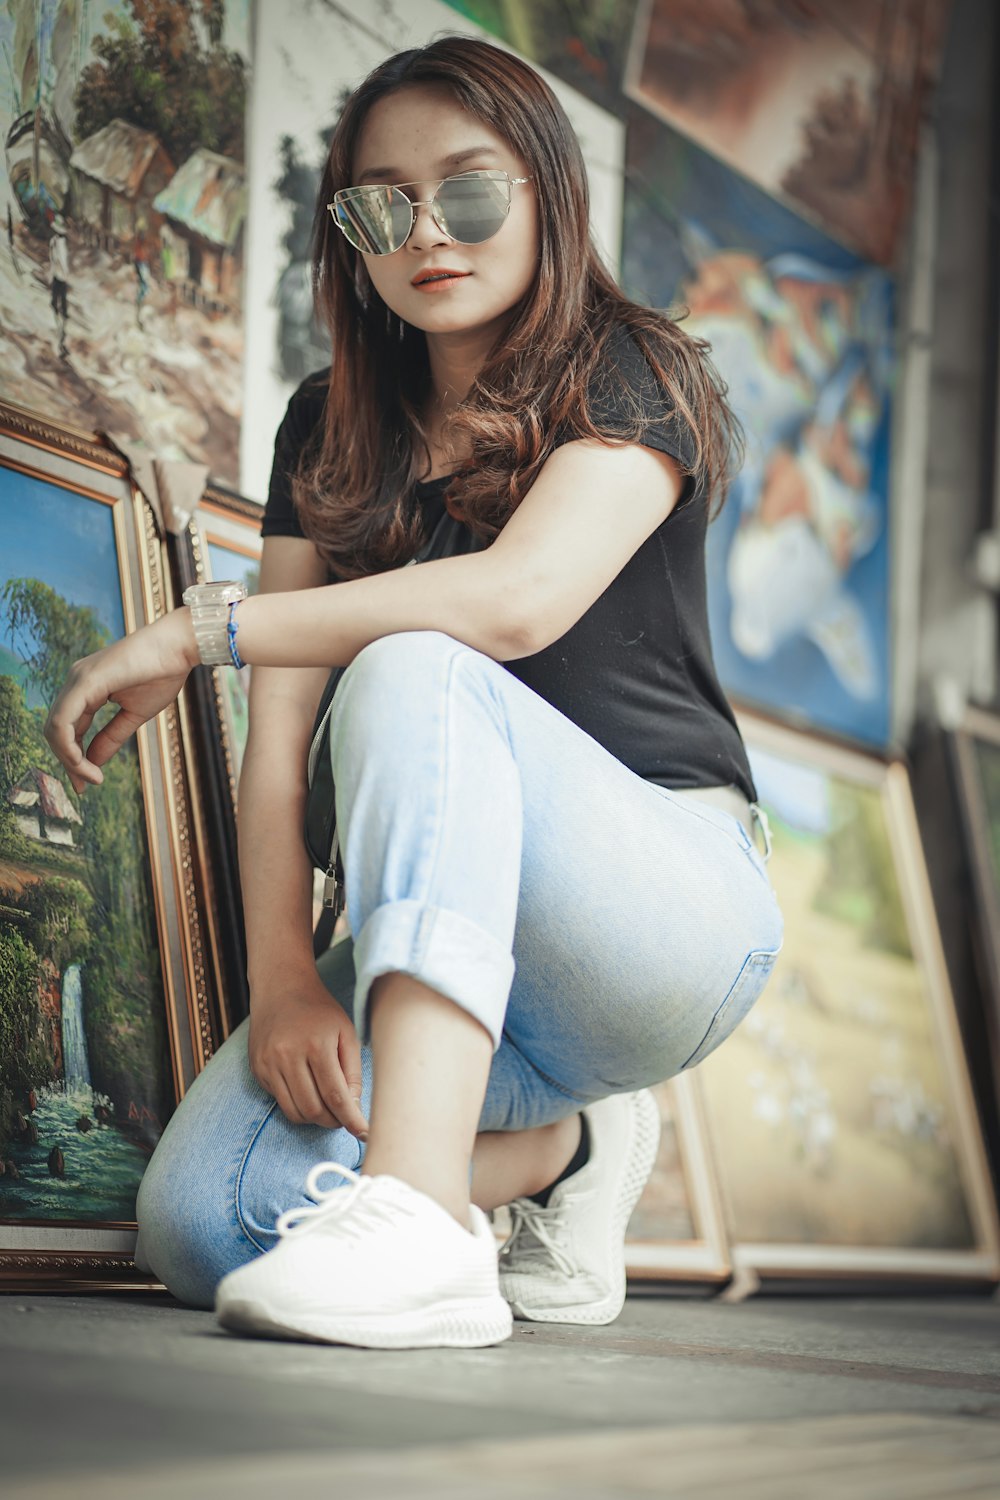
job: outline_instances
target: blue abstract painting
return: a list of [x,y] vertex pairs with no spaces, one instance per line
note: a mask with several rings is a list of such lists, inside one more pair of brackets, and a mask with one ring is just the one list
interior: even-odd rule
[[884,746],[890,737],[889,448],[893,370],[893,285],[890,277],[844,248],[715,158],[636,107],[629,120],[622,279],[629,293],[654,306],[686,306],[685,329],[708,343],[746,434],[746,457],[720,516],[709,530],[708,571],[710,618],[717,667],[726,691],[745,702],[873,746]]

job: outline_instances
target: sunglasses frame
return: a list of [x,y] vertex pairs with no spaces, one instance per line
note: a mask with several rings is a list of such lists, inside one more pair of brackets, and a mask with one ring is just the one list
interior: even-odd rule
[[[399,245],[388,251],[367,251],[354,244],[347,231],[338,219],[336,211],[339,203],[346,200],[348,194],[358,194],[375,189],[401,191],[404,187],[421,185],[421,179],[400,184],[375,183],[338,190],[333,201],[326,206],[337,227],[351,246],[361,254],[383,256],[395,253],[406,245],[416,221],[416,209],[427,206],[439,230],[456,244],[476,244],[485,243],[503,228],[510,211],[513,187],[532,181],[533,176],[513,177],[503,169],[472,169],[466,172],[457,173],[438,180],[430,197],[425,200],[412,200],[402,193],[410,209],[410,223],[406,233]],[[482,240],[472,241],[461,241],[441,224],[434,207],[440,189],[448,182],[475,178],[496,180],[501,177],[505,178],[510,189],[506,212],[496,230]]]

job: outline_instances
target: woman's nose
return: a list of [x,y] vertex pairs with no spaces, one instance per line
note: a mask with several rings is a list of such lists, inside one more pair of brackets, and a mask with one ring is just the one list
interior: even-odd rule
[[442,229],[433,216],[431,202],[413,203],[414,221],[406,243],[414,251],[422,253],[435,245],[452,243],[451,237]]

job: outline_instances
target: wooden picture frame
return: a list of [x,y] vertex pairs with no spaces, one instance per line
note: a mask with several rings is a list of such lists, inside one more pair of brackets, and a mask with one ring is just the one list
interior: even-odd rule
[[[249,1012],[245,931],[238,868],[236,813],[238,777],[247,731],[247,691],[251,668],[240,672],[220,667],[192,672],[180,698],[182,734],[196,790],[195,836],[201,880],[212,915],[210,956],[219,1007],[220,1028],[224,1038]],[[262,551],[260,528],[264,507],[228,492],[209,487],[185,531],[170,538],[172,562],[178,597],[188,585],[230,576],[253,586]]]
[[983,983],[986,1019],[994,1097],[1000,1106],[1000,716],[968,706],[958,728],[946,736],[973,893],[975,946]]
[[626,1240],[626,1269],[630,1280],[691,1281],[720,1284],[730,1281],[732,1266],[715,1168],[707,1148],[707,1135],[701,1095],[692,1078],[683,1073],[651,1089],[661,1113],[661,1138],[656,1164],[630,1220]]
[[765,993],[725,1046],[692,1072],[701,1092],[711,1154],[719,1177],[734,1265],[765,1278],[899,1280],[992,1284],[1000,1275],[1000,1243],[996,1205],[941,944],[905,766],[743,714],[740,718],[761,801],[771,821],[775,853],[768,868],[786,920],[784,948]]
[[3,1008],[17,1010],[13,1032],[0,1039],[0,1290],[77,1289],[151,1284],[131,1263],[135,1240],[134,1197],[145,1161],[170,1113],[211,1055],[218,1040],[192,843],[191,805],[176,704],[156,716],[106,768],[105,784],[78,800],[40,735],[44,712],[74,655],[160,616],[174,601],[152,510],[135,489],[122,457],[85,434],[51,426],[19,408],[0,403],[0,683],[5,762],[0,769],[0,933],[9,950]]

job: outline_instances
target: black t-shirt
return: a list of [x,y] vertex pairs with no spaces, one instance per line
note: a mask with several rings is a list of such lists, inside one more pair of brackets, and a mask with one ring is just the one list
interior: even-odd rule
[[[746,754],[733,714],[716,676],[709,635],[705,562],[707,503],[688,480],[679,504],[636,552],[603,594],[559,640],[532,656],[503,665],[641,777],[673,789],[736,784],[752,801],[756,795]],[[601,432],[630,431],[637,406],[645,419],[642,443],[672,455],[684,469],[691,464],[690,440],[683,425],[671,419],[664,391],[635,341],[623,330],[613,339],[591,392],[591,411]],[[292,500],[290,480],[304,448],[322,424],[329,369],[307,378],[292,397],[278,433],[262,535],[303,537]],[[443,494],[450,480],[441,477],[415,487],[430,530],[445,516]],[[473,551],[482,545],[460,521],[449,522],[456,530],[453,551]],[[611,495],[608,504],[627,506],[628,495]]]

